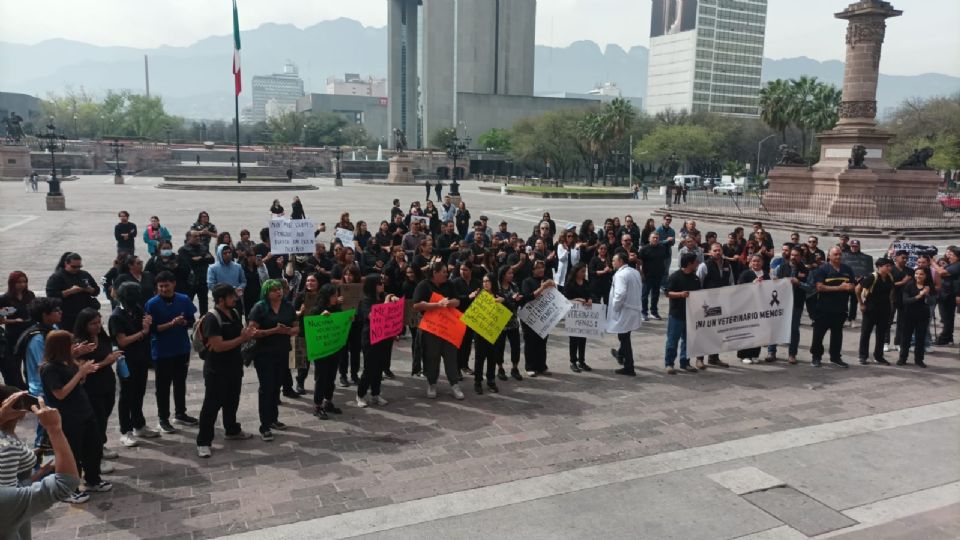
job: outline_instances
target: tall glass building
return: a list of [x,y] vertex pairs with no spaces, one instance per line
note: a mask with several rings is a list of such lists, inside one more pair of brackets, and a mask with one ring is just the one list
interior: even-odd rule
[[735,116],[755,117],[759,115],[759,101],[767,6],[767,0],[652,0],[651,31],[646,109],[651,115],[666,110],[706,111]]

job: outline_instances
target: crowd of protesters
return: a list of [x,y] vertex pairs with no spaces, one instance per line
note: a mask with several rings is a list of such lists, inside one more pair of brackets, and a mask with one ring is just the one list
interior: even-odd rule
[[[237,237],[218,229],[202,211],[176,247],[171,231],[154,215],[140,237],[147,253],[138,256],[138,228],[122,210],[114,232],[117,256],[100,281],[89,273],[79,252],[60,256],[40,298],[31,291],[26,273],[12,272],[0,304],[0,322],[5,328],[0,396],[21,398],[20,388],[41,401],[32,407],[41,419],[32,447],[53,450],[58,460],[77,461],[72,474],[82,473],[85,490],[59,476],[45,486],[51,494],[66,491],[70,502],[81,503],[112,486],[102,475],[110,473],[107,425],[116,408],[122,446],[129,447],[187,426],[197,426],[197,454],[209,458],[216,420],[221,415],[226,440],[250,439],[237,420],[243,377],[251,364],[258,380],[258,435],[265,442],[287,427],[280,418],[280,398],[302,399],[312,369],[314,414],[323,421],[342,414],[337,388],[355,387],[350,400],[360,408],[387,405],[381,380],[394,378],[393,340],[370,343],[371,313],[375,305],[404,299],[414,310],[400,339],[411,339],[410,377],[425,379],[426,398],[437,398],[441,367],[454,399],[465,399],[460,382],[472,376],[475,394],[498,393],[505,382],[549,375],[547,340],[517,318],[518,309],[554,288],[575,302],[615,305],[615,321],[606,331],[618,334],[619,347],[611,350],[620,375],[636,376],[631,332],[643,321],[661,321],[662,295],[667,307],[663,367],[669,375],[730,367],[717,353],[691,360],[686,353],[685,303],[691,291],[778,279],[790,280],[795,298],[786,361],[797,365],[801,319],[805,310],[813,323],[809,365],[848,367],[841,355],[844,329],[860,316],[858,363],[890,364],[884,354],[897,349],[896,363],[924,366],[924,355],[930,346],[951,344],[960,285],[960,247],[948,246],[940,259],[923,252],[909,265],[910,252],[896,250],[876,259],[860,251],[860,242],[841,235],[835,245],[821,246],[819,237],[794,234],[778,245],[758,221],[748,233],[740,226],[721,237],[715,232],[701,233],[692,219],[676,227],[670,214],[638,224],[630,215],[558,225],[547,211],[530,231],[510,231],[506,220],[493,225],[485,215],[472,216],[465,203],[446,196],[439,204],[414,202],[404,210],[396,199],[384,220],[374,227],[343,213],[332,228],[352,231],[352,242],[320,240],[326,227],[318,228],[315,252],[309,255],[272,252],[269,228],[238,231]],[[445,307],[465,311],[483,290],[513,314],[500,335],[492,343],[468,329],[460,346],[417,328],[422,314]],[[309,358],[303,332],[303,317],[331,315],[343,310],[342,284],[356,283],[363,290],[344,348],[322,358]],[[196,353],[203,361],[204,396],[197,419],[187,409],[186,391],[190,359]],[[569,337],[569,368],[573,373],[591,372],[585,338]],[[743,364],[779,361],[777,344],[770,344],[761,360],[761,347],[736,352]],[[150,370],[154,371],[157,423],[149,426],[143,410]],[[287,219],[279,200],[270,206],[271,219]],[[296,198],[293,219],[306,218],[302,203]],[[0,416],[23,417],[5,403]],[[63,422],[55,428],[45,401]],[[113,307],[104,320],[101,299]]]

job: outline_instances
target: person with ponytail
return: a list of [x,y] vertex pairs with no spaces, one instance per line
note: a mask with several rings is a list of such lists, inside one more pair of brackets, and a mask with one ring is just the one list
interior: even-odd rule
[[278,409],[281,387],[285,373],[289,374],[288,361],[291,348],[291,337],[296,336],[299,331],[296,312],[292,304],[285,300],[283,283],[277,279],[269,279],[262,284],[260,299],[248,315],[248,326],[252,326],[256,331],[253,338],[257,340],[255,348],[254,363],[259,381],[258,400],[258,408],[260,423],[259,431],[262,440],[269,442],[274,439],[273,430],[285,430],[287,426],[278,419]]
[[[323,420],[329,420],[328,413],[341,414],[342,410],[333,404],[333,398],[335,390],[335,381],[340,360],[346,353],[346,344],[343,348],[325,357],[317,358],[308,358],[314,365],[314,415]],[[315,302],[309,315],[329,316],[330,314],[342,311],[341,305],[342,299],[339,295],[337,285],[326,283],[318,289]]]
[[138,438],[153,438],[160,436],[158,432],[147,427],[143,411],[143,402],[146,389],[150,359],[150,328],[152,324],[152,317],[144,313],[141,286],[133,282],[122,283],[117,290],[116,296],[119,303],[110,316],[108,326],[113,343],[117,348],[124,351],[125,361],[129,371],[129,376],[120,379],[120,394],[118,406],[119,426],[121,434],[120,443],[127,447],[133,447],[139,444]]

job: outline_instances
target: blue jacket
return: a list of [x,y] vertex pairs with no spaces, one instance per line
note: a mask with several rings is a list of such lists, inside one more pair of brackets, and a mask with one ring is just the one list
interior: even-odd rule
[[216,262],[208,267],[207,272],[207,286],[211,291],[215,285],[223,283],[230,285],[235,288],[246,288],[246,282],[245,274],[242,267],[238,263],[234,261],[227,263],[223,263],[222,251],[227,247],[225,243],[217,246],[215,258]]
[[[191,350],[191,344],[188,332],[195,322],[195,314],[197,309],[187,295],[175,293],[173,299],[169,302],[158,295],[154,296],[146,303],[145,312],[152,316],[153,321],[151,331],[151,355],[154,360],[158,360],[178,356],[189,355]],[[188,325],[169,328],[162,332],[158,331],[159,325],[168,323],[181,313],[186,319]]]

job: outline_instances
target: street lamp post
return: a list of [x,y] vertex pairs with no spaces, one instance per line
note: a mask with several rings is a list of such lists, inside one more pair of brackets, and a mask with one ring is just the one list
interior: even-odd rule
[[762,144],[767,140],[776,136],[776,134],[771,134],[758,142],[758,146],[756,166],[757,167],[754,173],[757,179],[759,184],[760,164],[760,156]]
[[472,140],[468,137],[461,139],[455,135],[449,143],[446,149],[447,156],[453,161],[452,182],[451,181],[449,192],[451,196],[459,197],[459,185],[457,181],[457,161],[462,158],[467,154],[467,150]]
[[338,146],[334,148],[333,152],[335,159],[335,186],[342,186],[341,164],[342,152],[343,154],[342,147]]
[[46,200],[48,210],[65,210],[65,199],[63,194],[60,189],[60,182],[57,177],[57,172],[55,160],[55,153],[65,151],[66,136],[57,133],[54,125],[52,122],[46,126],[46,131],[37,135],[38,149],[42,152],[49,152],[51,156],[51,178],[48,183],[49,189]]

